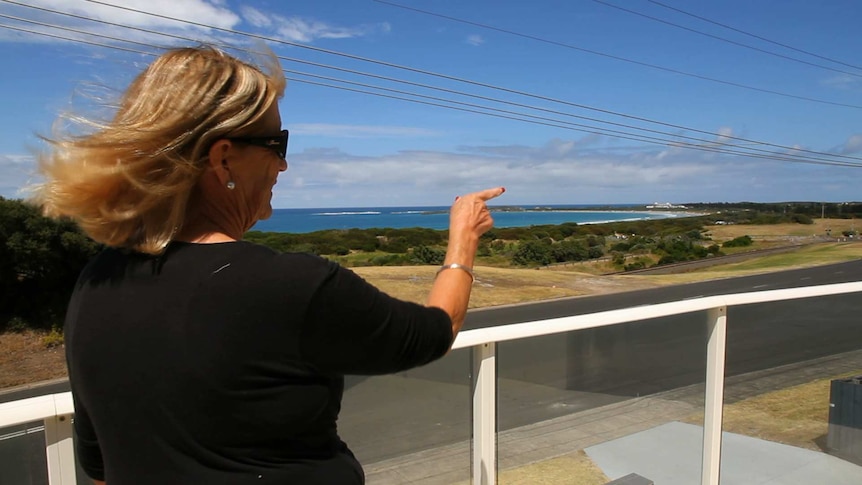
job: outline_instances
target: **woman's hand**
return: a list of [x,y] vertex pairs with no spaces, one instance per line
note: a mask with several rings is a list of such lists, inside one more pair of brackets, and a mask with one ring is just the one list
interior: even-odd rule
[[[502,186],[457,197],[450,211],[449,243],[444,261],[444,267],[454,264],[472,269],[480,237],[493,226],[493,220],[487,207],[486,202],[506,192]],[[463,324],[467,309],[473,280],[472,273],[456,266],[448,266],[449,269],[439,272],[427,300],[427,305],[441,308],[449,315],[452,322],[453,337],[459,332]]]
[[450,210],[450,232],[459,237],[468,237],[475,238],[477,242],[479,237],[493,227],[493,220],[487,207],[486,202],[504,193],[505,187],[498,187],[468,194],[462,197],[457,197]]

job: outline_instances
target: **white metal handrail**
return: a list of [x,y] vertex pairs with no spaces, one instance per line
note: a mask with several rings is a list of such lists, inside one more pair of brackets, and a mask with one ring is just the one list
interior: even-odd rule
[[472,378],[473,398],[473,441],[472,474],[474,485],[492,485],[496,483],[497,450],[496,445],[496,388],[496,346],[498,342],[541,336],[707,310],[708,332],[701,485],[718,485],[721,456],[721,431],[723,404],[727,316],[727,306],[770,302],[858,292],[862,292],[862,282],[836,284],[715,296],[559,318],[464,331],[456,339],[452,349],[472,347],[474,356]]
[[[492,485],[496,483],[497,468],[496,431],[496,344],[500,342],[586,329],[707,310],[708,331],[704,429],[701,484],[718,485],[721,454],[721,435],[726,341],[727,307],[732,306],[862,292],[862,282],[836,284],[715,296],[515,324],[466,331],[460,332],[452,349],[473,347],[472,391],[473,395],[473,441],[472,480],[474,485]],[[75,485],[74,451],[71,440],[73,407],[71,393],[66,392],[0,404],[0,428],[41,420],[45,422],[49,483],[53,485]]]

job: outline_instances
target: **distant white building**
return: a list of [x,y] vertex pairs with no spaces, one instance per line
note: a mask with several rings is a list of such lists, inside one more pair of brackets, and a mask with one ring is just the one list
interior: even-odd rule
[[683,205],[675,205],[667,202],[663,203],[655,202],[651,205],[647,205],[646,208],[649,209],[687,209],[687,207]]

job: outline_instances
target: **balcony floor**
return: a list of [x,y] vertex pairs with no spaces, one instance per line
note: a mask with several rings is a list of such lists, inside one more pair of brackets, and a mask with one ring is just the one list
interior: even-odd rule
[[[824,484],[837,485],[856,485],[862,483],[862,467],[828,454],[726,432],[722,436],[722,457],[720,477],[722,485],[741,485],[758,484],[781,485]],[[587,454],[612,480],[627,475],[634,470],[640,475],[663,485],[688,485],[699,482],[701,473],[700,456],[703,429],[699,426],[677,422],[671,422],[648,430],[585,449]]]
[[[616,403],[498,433],[498,465],[502,477],[506,471],[584,450],[611,480],[634,472],[666,485],[700,483],[702,427],[676,422],[703,410],[704,388],[701,384]],[[854,484],[862,483],[862,468],[827,454],[724,432],[722,471],[722,484],[745,484],[794,485],[815,483]],[[465,469],[470,451],[470,442],[461,442],[365,465],[369,485],[399,484],[444,485],[469,482],[469,470]],[[805,383],[818,378],[858,371],[862,366],[862,350],[727,378],[725,390],[725,402],[733,402],[774,390]],[[541,476],[541,483],[577,483],[576,479],[562,469],[559,477]],[[618,466],[613,457],[622,453],[623,464]],[[672,473],[675,478],[667,480],[666,473]]]

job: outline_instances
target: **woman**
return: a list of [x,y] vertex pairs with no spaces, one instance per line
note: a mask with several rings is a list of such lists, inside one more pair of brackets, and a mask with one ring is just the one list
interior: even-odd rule
[[46,179],[37,196],[47,215],[73,217],[92,238],[109,246],[83,270],[69,305],[65,329],[67,359],[76,412],[77,456],[90,478],[113,485],[254,483],[363,484],[363,471],[337,433],[336,423],[343,390],[343,374],[387,374],[427,363],[446,354],[462,325],[470,293],[473,263],[479,237],[493,225],[485,203],[505,190],[497,188],[459,197],[451,208],[448,252],[424,306],[392,299],[339,265],[311,255],[278,253],[240,240],[256,221],[270,217],[272,189],[280,172],[286,171],[287,131],[283,131],[277,102],[286,84],[275,57],[269,60],[268,69],[259,69],[210,47],[175,49],[156,59],[127,89],[112,120],[85,136],[58,138],[40,164]]

